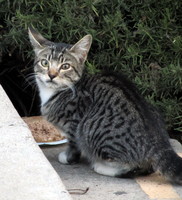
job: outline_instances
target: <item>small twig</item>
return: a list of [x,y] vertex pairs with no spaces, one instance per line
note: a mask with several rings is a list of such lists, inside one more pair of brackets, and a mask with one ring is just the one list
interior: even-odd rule
[[89,189],[89,187],[85,188],[87,189],[68,189],[68,191],[70,194],[83,195],[87,193]]

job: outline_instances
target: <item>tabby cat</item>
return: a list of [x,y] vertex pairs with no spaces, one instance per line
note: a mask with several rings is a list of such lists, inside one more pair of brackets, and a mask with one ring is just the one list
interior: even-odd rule
[[46,39],[39,33],[32,28],[29,28],[29,37],[34,49],[35,55],[34,71],[36,82],[38,86],[41,102],[41,109],[42,115],[64,133],[68,139],[69,143],[66,151],[59,154],[58,158],[61,163],[66,164],[72,164],[78,162],[82,154],[89,160],[94,171],[100,174],[118,177],[131,177],[149,173],[157,170],[167,178],[175,183],[182,184],[182,159],[175,153],[170,144],[164,123],[156,109],[146,102],[132,83],[122,75],[111,73],[100,73],[93,75],[86,73],[84,66],[92,41],[91,35],[87,35],[80,40],[74,45],[62,43],[55,43]]

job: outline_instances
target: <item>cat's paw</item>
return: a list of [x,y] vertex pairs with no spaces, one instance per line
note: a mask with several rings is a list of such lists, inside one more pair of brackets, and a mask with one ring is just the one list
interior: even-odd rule
[[62,152],[58,155],[58,159],[60,163],[65,164],[69,164],[67,158],[67,153],[68,152],[64,151]]

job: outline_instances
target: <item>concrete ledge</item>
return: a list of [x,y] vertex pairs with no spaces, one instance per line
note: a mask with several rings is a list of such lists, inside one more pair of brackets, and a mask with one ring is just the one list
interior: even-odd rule
[[69,194],[66,190],[60,178],[35,142],[32,136],[30,131],[27,126],[20,117],[7,96],[4,91],[0,85],[0,101],[1,99],[0,108],[0,199],[3,200],[68,200],[72,200]]

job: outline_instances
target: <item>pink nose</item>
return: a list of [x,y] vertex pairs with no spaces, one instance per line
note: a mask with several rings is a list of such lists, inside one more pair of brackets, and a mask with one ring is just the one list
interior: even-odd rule
[[57,72],[51,73],[49,70],[48,75],[52,81],[55,77],[57,77],[58,73]]
[[56,76],[57,75],[49,74],[49,76],[51,80],[55,78]]

